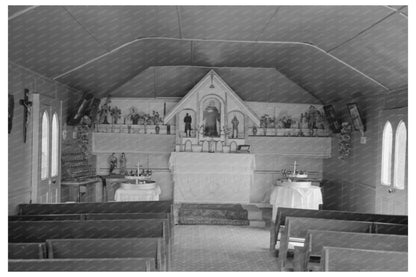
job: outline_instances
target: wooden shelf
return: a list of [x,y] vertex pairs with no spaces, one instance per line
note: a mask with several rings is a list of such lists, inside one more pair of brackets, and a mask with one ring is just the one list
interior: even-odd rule
[[287,137],[265,136],[249,136],[246,141],[250,146],[250,152],[261,155],[276,155],[297,156],[323,158],[331,158],[331,145],[332,137]]

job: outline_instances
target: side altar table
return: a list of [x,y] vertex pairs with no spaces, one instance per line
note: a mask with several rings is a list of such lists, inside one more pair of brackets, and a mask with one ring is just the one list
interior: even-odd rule
[[273,222],[276,217],[278,207],[294,208],[309,209],[314,209],[318,210],[321,203],[322,205],[322,195],[320,187],[311,185],[311,182],[279,182],[277,186],[275,186],[271,194],[270,198],[270,202],[273,206],[272,217]]
[[173,176],[174,186],[174,203],[237,203],[246,204],[250,202],[250,188],[253,183],[254,178],[255,158],[254,154],[245,154],[239,153],[235,154],[217,153],[174,152],[172,151],[169,162],[169,167]]

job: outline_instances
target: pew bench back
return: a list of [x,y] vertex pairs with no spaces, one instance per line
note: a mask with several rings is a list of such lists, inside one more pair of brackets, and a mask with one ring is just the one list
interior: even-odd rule
[[41,259],[46,258],[46,247],[45,243],[9,243],[8,246],[8,258],[11,259]]
[[374,223],[373,230],[374,233],[385,234],[389,234],[406,235],[407,237],[408,233],[408,225],[402,224],[383,223],[377,222],[378,223]]
[[321,255],[322,259],[321,263],[322,271],[408,271],[408,252],[370,250],[348,248],[328,247],[324,247]]
[[47,240],[46,242],[48,250],[48,258],[55,259],[64,259],[113,258],[154,258],[156,263],[156,270],[166,270],[166,257],[162,258],[162,246],[163,242],[161,238],[119,238],[115,239],[111,238],[109,239],[55,239]]
[[154,258],[104,258],[102,259],[52,259],[30,260],[9,260],[8,263],[9,271],[155,271],[155,262]]
[[170,213],[172,210],[172,201],[130,201],[126,202],[112,202],[76,203],[45,204],[19,204],[19,215],[55,214],[70,214],[103,213],[136,213],[159,212],[165,212]]
[[16,221],[9,222],[9,242],[44,242],[48,239],[77,238],[120,238],[143,237],[160,237],[167,241],[167,220],[163,219],[138,219],[136,220],[105,220],[83,221]]

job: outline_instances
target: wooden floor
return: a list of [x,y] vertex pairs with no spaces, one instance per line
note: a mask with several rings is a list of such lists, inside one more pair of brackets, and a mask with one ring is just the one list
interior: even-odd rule
[[173,260],[172,271],[277,271],[277,258],[270,256],[268,248],[269,246],[270,233],[268,229],[264,228],[256,228],[244,226],[195,225],[175,225],[175,236],[173,250]]

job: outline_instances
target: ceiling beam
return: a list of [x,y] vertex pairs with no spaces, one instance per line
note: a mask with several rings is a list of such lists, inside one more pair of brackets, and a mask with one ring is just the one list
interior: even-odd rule
[[40,6],[31,6],[29,7],[19,11],[8,17],[8,20],[11,20],[20,16]]
[[366,28],[362,30],[355,35],[333,47],[331,49],[327,50],[327,52],[331,52],[336,49],[344,45],[358,37],[367,32],[374,27],[383,21],[395,14],[397,13],[395,12],[393,12],[391,13],[377,21]]
[[140,41],[153,40],[163,40],[182,41],[186,41],[193,42],[191,41],[202,42],[216,42],[235,43],[258,44],[280,45],[284,44],[291,45],[301,45],[313,48],[335,60],[339,62],[360,75],[368,79],[372,82],[383,88],[387,93],[390,89],[380,82],[366,74],[349,64],[333,55],[332,54],[313,44],[304,42],[282,41],[253,41],[231,40],[205,39],[195,39],[185,38],[181,39],[168,37],[145,37],[143,38],[138,38],[124,44],[90,60],[76,67],[54,77],[52,78],[55,80],[67,75],[72,72],[77,70],[102,58],[114,53],[123,48]]
[[176,8],[178,20],[179,37],[180,38],[182,39],[183,37],[182,26],[181,13],[180,8],[178,5]]

